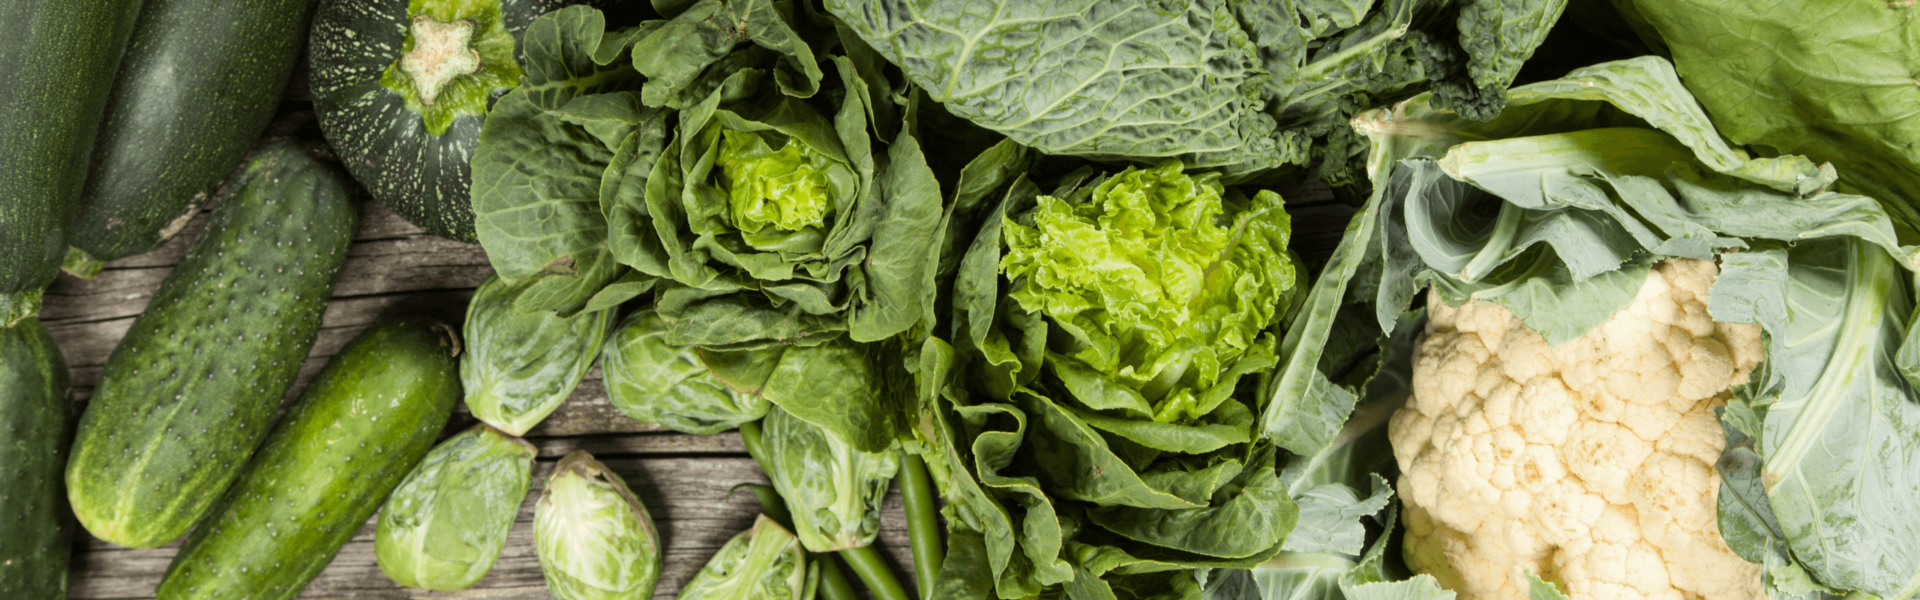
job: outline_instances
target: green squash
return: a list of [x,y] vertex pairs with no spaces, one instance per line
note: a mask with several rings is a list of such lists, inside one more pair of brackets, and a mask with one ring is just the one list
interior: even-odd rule
[[477,243],[470,199],[471,172],[469,165],[486,114],[497,97],[518,84],[522,73],[521,38],[534,17],[573,2],[556,0],[324,0],[314,18],[309,40],[313,102],[321,129],[350,172],[381,203],[434,235]]

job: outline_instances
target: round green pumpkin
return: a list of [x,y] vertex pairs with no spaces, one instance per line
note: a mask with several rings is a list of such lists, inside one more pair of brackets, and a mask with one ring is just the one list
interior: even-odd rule
[[521,72],[521,39],[527,26],[539,15],[574,2],[552,0],[322,0],[309,37],[313,103],[321,129],[350,172],[380,203],[436,236],[477,243],[470,197],[470,158],[478,140],[484,116],[494,100],[519,83]]

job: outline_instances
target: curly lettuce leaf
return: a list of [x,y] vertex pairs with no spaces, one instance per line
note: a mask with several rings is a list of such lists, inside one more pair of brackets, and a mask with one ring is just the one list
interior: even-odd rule
[[1285,309],[1279,305],[1293,282],[1293,267],[1285,251],[1291,224],[1278,196],[1265,190],[1230,216],[1215,175],[1184,175],[1178,162],[1169,162],[1150,169],[1129,169],[1105,180],[1089,191],[1064,199],[1041,195],[1035,209],[1000,226],[1007,250],[999,265],[1014,285],[1010,295],[1025,311],[1044,314],[1076,341],[1074,351],[1050,360],[1067,385],[1089,390],[1114,385],[1123,389],[1079,394],[1083,401],[1102,409],[1100,397],[1123,396],[1129,408],[1163,422],[1190,421],[1213,411],[1219,400],[1201,401],[1238,360],[1262,346],[1262,332]]

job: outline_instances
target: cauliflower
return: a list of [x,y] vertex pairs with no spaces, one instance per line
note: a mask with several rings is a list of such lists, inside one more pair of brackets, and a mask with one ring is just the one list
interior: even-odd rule
[[1728,388],[1745,382],[1764,356],[1759,325],[1714,323],[1707,313],[1708,290],[1719,269],[1709,260],[1673,259],[1656,266],[1630,305],[1582,337],[1554,348],[1502,306],[1476,300],[1454,308],[1429,295],[1430,321],[1416,351],[1413,398],[1391,418],[1389,433],[1401,474],[1397,486],[1406,506],[1405,558],[1411,567],[1434,576],[1464,599],[1527,599],[1526,571],[1558,583],[1576,599],[1761,599],[1761,567],[1735,556],[1720,537],[1715,515],[1719,476],[1713,467],[1726,442],[1713,408],[1726,402]]

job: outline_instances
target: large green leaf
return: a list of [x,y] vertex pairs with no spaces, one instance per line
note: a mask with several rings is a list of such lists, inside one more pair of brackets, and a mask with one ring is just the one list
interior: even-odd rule
[[1666,43],[1680,73],[1722,133],[1737,143],[1764,146],[1834,164],[1840,172],[1842,187],[1883,201],[1900,227],[1903,242],[1913,244],[1920,233],[1920,210],[1911,199],[1920,197],[1920,150],[1910,142],[1920,135],[1920,116],[1908,109],[1920,96],[1912,84],[1916,56],[1920,56],[1920,22],[1912,20],[1907,10],[1871,3],[1768,4],[1760,3],[1725,4],[1703,0],[1653,1],[1630,2]]
[[1867,590],[1887,598],[1905,598],[1920,591],[1920,495],[1914,465],[1920,461],[1920,404],[1914,401],[1920,346],[1907,330],[1915,309],[1909,272],[1900,268],[1882,249],[1856,239],[1838,238],[1801,243],[1786,252],[1787,269],[1745,272],[1778,277],[1769,284],[1785,298],[1786,317],[1759,320],[1769,334],[1770,380],[1764,425],[1758,436],[1768,500],[1794,553],[1816,579],[1833,587]]

